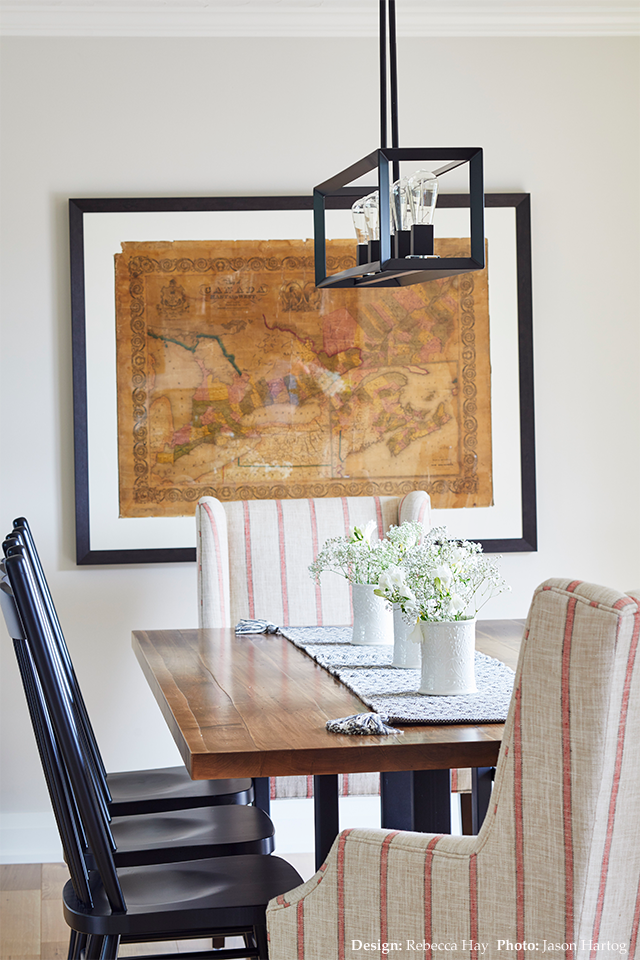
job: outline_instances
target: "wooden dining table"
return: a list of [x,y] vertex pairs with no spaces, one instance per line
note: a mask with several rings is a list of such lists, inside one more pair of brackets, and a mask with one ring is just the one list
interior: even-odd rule
[[[503,723],[456,723],[397,726],[403,732],[396,735],[339,735],[326,731],[326,721],[369,710],[357,696],[283,635],[252,634],[236,636],[233,628],[136,631],[131,636],[134,651],[192,779],[209,779],[246,777],[257,778],[261,806],[268,806],[268,777],[299,775],[314,775],[316,863],[322,863],[338,831],[338,773],[381,771],[381,826],[430,832],[450,832],[450,769],[472,767],[474,828],[480,824],[490,796],[492,771],[497,759],[503,731]],[[475,648],[515,668],[523,631],[523,620],[478,620]]]

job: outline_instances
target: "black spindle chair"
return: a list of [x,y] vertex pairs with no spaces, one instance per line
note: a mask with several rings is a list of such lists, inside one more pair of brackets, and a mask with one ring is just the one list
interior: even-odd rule
[[[112,817],[101,773],[104,769],[96,740],[88,735],[79,686],[71,681],[62,659],[60,647],[66,645],[58,622],[58,641],[54,636],[53,625],[33,566],[25,548],[14,541],[5,547],[7,558],[13,555],[24,556],[31,574],[26,587],[32,589],[31,600],[46,625],[43,635],[48,660],[59,684],[64,686],[75,715],[81,742],[95,786],[96,797],[110,826],[113,853],[117,867],[252,853],[270,854],[274,848],[274,827],[267,814],[253,806],[234,805],[153,812],[143,815]],[[41,753],[48,748],[38,742],[46,730],[41,717],[45,707],[39,695],[40,687],[33,678],[25,688],[35,736]],[[93,865],[91,848],[87,846],[85,853],[88,865]]]
[[[117,958],[120,943],[222,937],[232,932],[243,932],[248,946],[239,949],[208,951],[197,955],[203,958],[268,957],[264,911],[269,900],[302,882],[293,867],[278,858],[259,854],[117,868],[113,854],[113,841],[92,762],[86,748],[85,737],[68,684],[61,679],[49,623],[29,560],[24,551],[14,546],[5,559],[7,578],[0,586],[0,595],[7,625],[12,634],[34,724],[40,735],[38,744],[71,878],[63,893],[64,917],[73,931],[70,956],[79,956],[78,945],[87,939],[85,960]],[[94,869],[87,865],[85,848],[91,849]]]
[[58,648],[62,668],[71,687],[87,743],[93,754],[97,773],[103,783],[103,790],[111,816],[121,816],[213,806],[251,803],[254,798],[254,788],[250,778],[192,781],[183,766],[107,773],[101,758],[95,736],[80,689],[70,655],[29,524],[25,517],[13,520],[13,530],[8,537],[23,545],[33,567],[33,572],[40,589],[44,606],[50,621],[54,641]]

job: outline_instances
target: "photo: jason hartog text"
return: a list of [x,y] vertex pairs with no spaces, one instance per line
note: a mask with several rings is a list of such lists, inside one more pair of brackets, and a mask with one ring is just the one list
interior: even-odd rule
[[489,960],[498,954],[516,954],[520,955],[524,952],[552,955],[574,955],[579,949],[603,957],[626,956],[628,952],[628,944],[624,942],[583,940],[571,942],[559,942],[544,939],[540,941],[512,941],[508,939],[500,939],[485,942],[468,939],[457,941],[428,942],[423,940],[407,939],[403,941],[365,941],[358,939],[351,939],[351,953],[360,952],[385,956],[397,954],[402,952],[433,955],[439,953],[450,956],[459,952],[472,952],[478,957],[485,957]]

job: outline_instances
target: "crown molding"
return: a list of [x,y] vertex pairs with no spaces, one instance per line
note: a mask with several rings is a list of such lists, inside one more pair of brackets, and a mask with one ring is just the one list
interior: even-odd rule
[[[0,33],[5,36],[61,37],[83,36],[108,37],[374,37],[378,32],[376,0],[74,0],[0,0]],[[471,37],[541,37],[640,36],[640,6],[636,0],[475,0],[401,0],[398,5],[398,35],[410,37],[450,36]]]

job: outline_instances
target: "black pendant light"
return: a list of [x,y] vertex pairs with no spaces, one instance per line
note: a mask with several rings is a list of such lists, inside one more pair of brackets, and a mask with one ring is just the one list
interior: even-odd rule
[[[314,188],[314,230],[316,287],[330,287],[407,285],[479,270],[485,267],[483,162],[481,148],[399,148],[398,141],[396,29],[395,0],[380,0],[380,115],[381,147],[333,177]],[[468,166],[470,222],[470,257],[441,257],[434,255],[432,222],[441,175],[464,164]],[[326,264],[326,233],[325,212],[327,207],[344,206],[344,200],[353,200],[352,212],[357,236],[357,266],[328,276]],[[399,177],[401,161],[443,164],[432,169],[422,169],[406,180]],[[377,168],[378,187],[355,187],[350,184]],[[391,147],[387,145],[388,89],[390,93]],[[387,76],[387,11],[389,45],[390,85]]]

